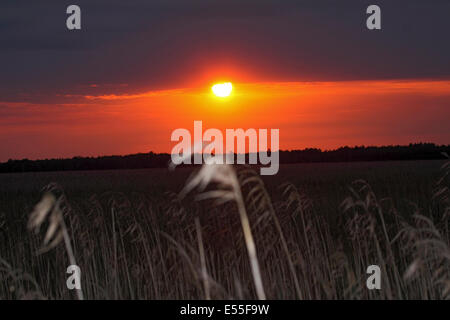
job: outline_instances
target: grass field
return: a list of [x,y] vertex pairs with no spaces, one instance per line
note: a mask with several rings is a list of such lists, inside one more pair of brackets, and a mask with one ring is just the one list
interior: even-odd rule
[[[82,272],[82,289],[85,299],[225,299],[233,298],[308,299],[439,299],[450,297],[449,202],[447,168],[441,169],[445,161],[406,161],[283,165],[276,176],[260,178],[246,168],[236,168],[240,193],[229,193],[233,184],[220,188],[211,184],[208,190],[222,190],[219,199],[197,200],[198,192],[193,189],[183,200],[177,196],[198,169],[178,168],[174,171],[164,169],[0,174],[0,299],[28,298],[69,299],[77,296],[66,288],[66,269],[73,257]],[[58,211],[63,215],[64,226],[56,223],[57,230],[50,234],[49,243],[56,239],[55,246],[39,254],[47,228],[52,226],[51,213],[38,232],[27,229],[30,213],[46,191],[51,191],[59,201]],[[366,286],[368,265],[379,265],[381,270],[381,290],[368,290]],[[67,253],[67,246],[57,238],[66,230],[74,254]],[[252,240],[256,249],[256,256],[250,255]],[[249,235],[245,227],[246,217],[251,230]],[[238,202],[241,193],[244,206]]]

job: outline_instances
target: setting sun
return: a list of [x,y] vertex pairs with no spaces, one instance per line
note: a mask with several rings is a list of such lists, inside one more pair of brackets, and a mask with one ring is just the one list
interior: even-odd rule
[[226,82],[228,83],[222,83],[213,85],[212,88],[213,93],[218,97],[227,97],[231,94],[232,90],[232,83],[230,82]]

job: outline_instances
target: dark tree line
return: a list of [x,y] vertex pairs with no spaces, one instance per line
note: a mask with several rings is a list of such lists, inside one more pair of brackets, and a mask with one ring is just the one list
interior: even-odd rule
[[[360,146],[356,147],[344,147],[334,150],[309,149],[286,151],[280,151],[280,163],[330,162],[373,161],[404,160],[413,160],[446,159],[445,154],[450,154],[450,145],[443,145],[441,146],[430,143],[419,143],[406,146],[393,146],[371,147]],[[170,161],[170,154],[157,154],[150,152],[138,154],[122,156],[80,157],[75,157],[70,159],[20,160],[10,160],[0,164],[0,173],[15,172],[48,171],[102,170],[124,169],[160,168],[167,167]]]
[[440,146],[430,143],[419,143],[417,144],[410,144],[407,146],[384,146],[378,147],[370,146],[342,147],[335,150],[323,151],[319,149],[311,149],[288,151],[282,151],[280,154],[280,163],[322,162],[340,162],[363,161],[378,161],[401,160],[421,160],[446,159],[446,154],[450,154],[450,145],[444,145]]

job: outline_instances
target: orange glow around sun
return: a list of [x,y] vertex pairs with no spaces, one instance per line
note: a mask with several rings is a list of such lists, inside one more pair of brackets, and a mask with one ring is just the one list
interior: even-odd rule
[[227,82],[225,83],[221,83],[213,85],[212,88],[211,87],[213,93],[218,97],[224,98],[229,96],[231,94],[233,87],[231,82]]
[[[112,92],[104,94],[76,96],[70,95],[59,97],[59,101],[52,104],[41,102],[5,102],[0,100],[0,143],[5,147],[0,149],[0,162],[13,158],[24,158],[35,159],[53,157],[91,156],[145,152],[170,152],[174,144],[170,138],[174,129],[181,128],[192,130],[194,121],[202,119],[204,129],[216,128],[224,132],[228,129],[280,129],[280,148],[284,150],[310,148],[332,149],[347,145],[393,145],[424,141],[446,144],[450,141],[450,131],[440,130],[450,115],[448,103],[450,96],[450,80],[386,80],[319,82],[260,82],[242,81],[237,77],[227,76],[214,75],[209,78],[216,82],[201,82],[198,86],[148,91]],[[233,78],[230,95],[225,98],[228,85],[223,86]],[[217,96],[212,89],[212,84],[220,85]],[[26,113],[28,117],[18,117]],[[63,135],[57,133],[64,131]]]

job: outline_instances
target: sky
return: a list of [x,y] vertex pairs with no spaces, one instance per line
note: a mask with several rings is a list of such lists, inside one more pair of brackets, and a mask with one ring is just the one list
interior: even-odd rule
[[[366,28],[366,9],[372,2],[357,0],[340,1],[334,0],[301,1],[279,0],[216,1],[182,0],[123,1],[113,0],[43,1],[2,0],[0,4],[0,161],[22,158],[36,159],[57,157],[90,156],[144,152],[169,152],[174,144],[170,139],[171,132],[179,127],[193,130],[193,120],[202,120],[204,128],[280,128],[280,149],[315,147],[330,149],[345,145],[370,145],[405,144],[423,141],[450,144],[450,130],[446,128],[450,113],[450,49],[448,17],[450,2],[446,0],[421,1],[417,0],[377,1],[382,13],[382,30],[371,31]],[[70,31],[66,28],[66,7],[71,4],[80,5],[82,14],[82,30]],[[210,86],[219,81],[231,81],[235,89],[229,98],[219,99],[211,95]]]

